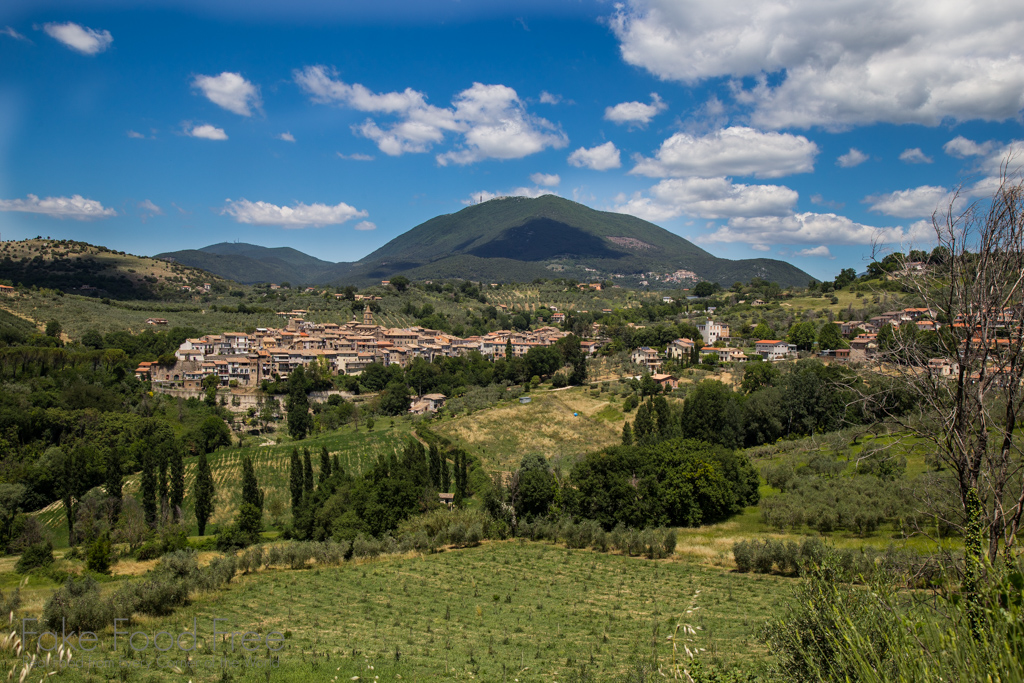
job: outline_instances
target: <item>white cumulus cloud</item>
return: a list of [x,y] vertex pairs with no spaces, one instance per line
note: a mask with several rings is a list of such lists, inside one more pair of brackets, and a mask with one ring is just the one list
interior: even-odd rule
[[559,104],[563,98],[559,95],[553,94],[546,91],[542,91],[540,95],[539,100],[541,103],[553,105]]
[[320,227],[339,224],[355,218],[363,218],[369,215],[367,211],[357,209],[343,202],[333,206],[321,203],[308,204],[296,203],[292,206],[279,206],[262,201],[252,202],[245,199],[235,200],[227,199],[226,204],[220,213],[232,216],[237,222],[246,224],[290,228]]
[[438,156],[436,161],[443,166],[448,163],[465,164],[489,158],[502,159],[515,159],[539,152],[547,148],[563,148],[569,143],[566,135],[545,119],[528,114],[514,89],[501,85],[486,85],[475,82],[472,87],[462,92],[454,99],[455,109],[454,118],[463,125],[461,148]]
[[838,166],[845,168],[854,167],[863,163],[869,159],[869,156],[855,148],[850,148],[849,152],[839,157],[836,162]]
[[970,140],[962,136],[958,136],[948,142],[943,146],[943,150],[949,155],[959,158],[964,158],[972,156],[983,156],[989,154],[994,147],[994,143],[991,141],[980,143]]
[[658,114],[667,109],[667,105],[663,102],[657,93],[651,93],[652,102],[648,104],[637,101],[625,102],[606,108],[604,118],[617,124],[629,124],[635,126],[645,126]]
[[113,208],[106,208],[98,201],[84,198],[80,195],[74,195],[70,197],[48,197],[41,199],[36,195],[28,194],[26,199],[0,200],[0,211],[20,212],[41,214],[56,218],[70,218],[80,220],[90,220],[109,217],[118,214]]
[[211,140],[227,140],[228,137],[224,129],[208,124],[201,124],[190,128],[186,127],[186,134],[192,137]]
[[795,255],[801,257],[823,257],[833,259],[833,257],[828,247],[824,245],[816,247],[803,249],[796,252]]
[[86,55],[94,55],[102,52],[109,48],[113,40],[111,33],[106,30],[96,30],[78,25],[72,22],[65,23],[50,23],[44,24],[43,29],[48,35],[62,43],[69,48]]
[[942,187],[926,185],[884,194],[868,196],[864,201],[870,204],[870,210],[892,216],[904,218],[918,218],[931,216],[936,210],[940,211],[947,208],[952,198],[950,191]]
[[535,173],[530,176],[530,181],[537,185],[551,187],[559,186],[561,180],[559,174],[553,174]]
[[568,162],[574,166],[587,168],[594,170],[602,171],[621,167],[620,151],[615,146],[613,142],[609,142],[590,148],[580,148],[571,153],[568,158]]
[[[1024,106],[1024,14],[1017,3],[982,1],[862,0],[858,2],[821,3],[817,0],[744,3],[710,3],[703,0],[631,0],[617,7],[611,20],[624,60],[662,78],[693,84],[712,78],[733,78],[737,99],[751,107],[751,122],[759,127],[776,128],[821,126],[834,129],[880,122],[938,125],[945,120],[1004,120],[1016,117]],[[754,79],[754,86],[744,87],[741,78]]]
[[374,230],[378,227],[373,222],[369,221],[362,221],[353,226],[355,230],[360,231],[367,231]]
[[275,137],[280,140],[294,143],[296,140],[294,136],[289,132],[285,132]]
[[819,151],[817,145],[803,136],[773,132],[763,132],[747,127],[730,127],[715,131],[705,136],[699,137],[685,133],[678,133],[665,140],[653,158],[640,158],[630,173],[654,177],[678,177],[695,175],[709,177],[722,175],[773,178],[813,171],[815,157]]
[[919,148],[908,148],[899,155],[899,160],[905,163],[916,164],[928,164],[933,163],[933,158],[928,156]]
[[132,130],[128,130],[126,134],[128,138],[139,139],[144,139],[145,135],[136,131]]
[[294,72],[295,81],[316,103],[337,105],[373,114],[393,117],[397,120],[383,122],[372,117],[352,128],[354,132],[375,142],[381,151],[391,156],[426,152],[445,140],[447,134],[452,133],[459,137],[456,148],[436,156],[439,165],[471,163],[486,159],[516,159],[550,148],[562,148],[568,143],[567,137],[551,122],[528,113],[515,90],[506,86],[476,83],[456,95],[450,107],[439,107],[428,104],[424,93],[408,88],[400,92],[377,93],[360,84],[350,84],[339,80],[336,71],[323,66],[310,66]]
[[348,155],[338,152],[337,155],[339,158],[347,160],[364,161],[371,161],[375,158],[373,156],[360,153],[355,153]]
[[223,72],[217,76],[199,75],[193,79],[193,87],[201,91],[205,97],[215,104],[229,111],[244,116],[252,116],[252,110],[261,108],[261,101],[257,87],[238,73],[228,72]]
[[620,201],[614,210],[653,221],[661,221],[684,215],[703,218],[724,218],[744,216],[785,216],[791,214],[798,199],[798,193],[788,187],[773,185],[755,185],[737,184],[724,177],[710,178],[664,179],[649,190],[647,196],[637,192],[627,201]]
[[830,213],[817,214],[808,212],[784,216],[739,217],[730,219],[727,224],[702,239],[708,242],[745,242],[755,245],[778,244],[819,244],[826,242],[830,244],[867,245],[878,243],[899,243],[907,236],[901,227],[879,228],[857,223],[846,217]]

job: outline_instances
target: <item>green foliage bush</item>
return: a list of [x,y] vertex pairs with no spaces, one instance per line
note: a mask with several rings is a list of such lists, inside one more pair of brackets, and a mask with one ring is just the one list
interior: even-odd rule
[[713,444],[687,439],[670,439],[651,446],[617,446],[586,456],[572,467],[571,486],[561,489],[561,503],[566,512],[582,518],[596,520],[607,530],[619,524],[641,528],[651,526],[694,526],[722,520],[759,500],[759,477],[746,456]]
[[86,565],[89,570],[102,574],[108,573],[112,558],[112,553],[111,542],[109,534],[105,532],[94,540],[89,547],[86,558]]
[[52,544],[48,541],[30,545],[24,549],[21,556],[15,566],[16,573],[26,573],[32,570],[52,565],[54,561],[54,557],[52,551]]
[[69,578],[64,585],[53,594],[44,606],[42,622],[54,632],[61,632],[64,628],[68,632],[99,631],[111,624],[114,614],[114,606],[110,599],[101,596],[98,583],[89,576],[78,578]]

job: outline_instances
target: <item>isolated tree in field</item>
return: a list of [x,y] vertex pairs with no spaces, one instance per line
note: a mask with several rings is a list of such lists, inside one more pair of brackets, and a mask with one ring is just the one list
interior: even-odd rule
[[110,508],[110,522],[112,526],[117,524],[121,512],[123,480],[122,465],[122,452],[118,445],[107,450],[105,461],[105,482],[104,489],[107,496]]
[[245,455],[242,461],[242,494],[237,521],[239,530],[251,536],[257,535],[262,529],[262,523],[264,492],[260,489],[255,473],[254,466],[251,456]]
[[290,466],[290,477],[289,481],[290,485],[291,505],[293,512],[298,509],[302,498],[304,477],[303,466],[297,447],[293,447],[291,451]]
[[311,430],[313,421],[309,411],[309,403],[307,393],[308,388],[304,368],[300,365],[293,370],[288,380],[288,402],[287,407],[289,435],[294,439],[299,440],[304,439]]
[[214,511],[214,505],[215,487],[210,467],[205,453],[200,453],[198,460],[196,476],[193,487],[194,511],[200,536],[205,535],[205,528]]

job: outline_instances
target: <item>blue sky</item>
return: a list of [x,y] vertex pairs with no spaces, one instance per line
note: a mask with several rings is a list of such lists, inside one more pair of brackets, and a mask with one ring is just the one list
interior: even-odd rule
[[862,270],[874,249],[931,248],[930,216],[959,186],[964,202],[986,196],[1007,153],[1021,149],[1024,96],[1024,24],[1018,3],[870,1],[731,4],[672,0],[525,2],[411,2],[387,0],[356,8],[347,3],[61,1],[7,2],[0,10],[0,237],[71,237],[143,255],[228,241],[293,247],[327,260],[355,260],[430,217],[494,196],[553,192],[595,208],[637,214],[725,258],[772,257],[785,259],[821,278],[848,266]]

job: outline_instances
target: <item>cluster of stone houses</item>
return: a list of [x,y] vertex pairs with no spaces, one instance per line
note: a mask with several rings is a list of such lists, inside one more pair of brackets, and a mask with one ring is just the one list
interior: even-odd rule
[[[176,362],[173,366],[141,365],[135,372],[140,378],[190,389],[200,388],[205,377],[217,374],[222,385],[254,386],[275,376],[284,379],[297,367],[321,362],[333,374],[357,375],[371,363],[405,366],[415,358],[422,358],[429,362],[441,356],[453,357],[477,351],[490,358],[504,357],[509,341],[515,358],[523,356],[532,348],[551,345],[569,334],[550,326],[520,333],[504,330],[462,339],[436,330],[417,327],[403,329],[387,328],[373,323],[368,306],[362,322],[316,324],[293,316],[285,328],[259,328],[253,333],[232,332],[185,340],[175,352]],[[592,343],[583,350],[591,355],[597,344]]]

